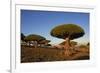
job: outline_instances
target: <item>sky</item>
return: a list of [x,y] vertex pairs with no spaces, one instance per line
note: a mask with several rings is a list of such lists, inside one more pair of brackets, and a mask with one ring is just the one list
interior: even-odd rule
[[32,34],[37,34],[42,36],[46,38],[47,40],[51,40],[51,42],[49,43],[54,44],[58,44],[62,42],[63,41],[65,40],[61,39],[58,38],[54,37],[53,38],[50,34],[50,31],[56,26],[63,24],[76,24],[80,26],[84,29],[85,33],[86,34],[82,37],[75,39],[73,39],[79,43],[85,43],[89,42],[89,13],[75,12],[62,12],[58,11],[60,12],[56,11],[58,12],[54,11],[45,11],[41,10],[43,11],[35,10],[21,10],[21,33],[22,33],[27,36],[27,35]]

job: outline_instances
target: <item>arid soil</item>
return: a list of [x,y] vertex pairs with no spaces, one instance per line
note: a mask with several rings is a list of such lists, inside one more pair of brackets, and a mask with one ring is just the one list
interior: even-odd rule
[[32,47],[26,46],[21,46],[21,63],[25,63],[36,62],[41,62],[56,61],[61,61],[76,60],[89,60],[89,47],[87,46],[83,47],[85,46],[82,47],[82,46],[70,51],[72,53],[68,56],[67,56],[64,54],[65,50],[64,49],[60,49],[47,47],[39,47],[35,48],[31,46]]

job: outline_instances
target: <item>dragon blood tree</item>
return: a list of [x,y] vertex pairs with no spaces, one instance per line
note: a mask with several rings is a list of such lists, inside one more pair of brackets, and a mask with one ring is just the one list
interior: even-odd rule
[[70,54],[68,52],[71,46],[70,40],[72,40],[83,36],[85,33],[83,29],[84,28],[82,28],[79,26],[75,24],[62,24],[64,25],[59,25],[55,27],[51,30],[50,34],[54,37],[60,38],[65,40],[64,48],[66,51],[64,52],[68,55]]
[[31,34],[27,36],[26,35],[25,41],[29,43],[29,47],[31,43],[31,42],[35,42],[35,46],[37,49],[37,45],[40,43],[38,42],[46,39],[42,36],[35,34]]

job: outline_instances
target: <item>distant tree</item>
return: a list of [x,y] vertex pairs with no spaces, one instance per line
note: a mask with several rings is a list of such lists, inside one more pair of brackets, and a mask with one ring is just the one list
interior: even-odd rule
[[51,30],[50,34],[55,37],[63,39],[66,41],[64,46],[64,50],[65,48],[67,52],[69,48],[70,50],[71,45],[70,40],[72,40],[83,36],[85,33],[83,29],[84,28],[82,28],[79,26],[75,24],[65,24],[57,26]]
[[74,41],[69,42],[72,44],[70,45],[74,47],[74,46],[78,44],[76,43],[78,42]]
[[64,41],[59,44],[60,45],[65,45],[65,41]]
[[24,41],[25,37],[25,36],[22,32],[21,34],[21,40]]
[[49,40],[45,40],[47,39],[41,41],[39,42],[40,46],[41,44],[46,45],[51,41]]
[[31,42],[35,42],[35,46],[36,48],[39,42],[40,41],[45,40],[45,38],[39,35],[33,34],[28,35],[25,39],[25,41],[29,42],[29,44],[30,46]]
[[[70,41],[71,46],[73,46],[77,45],[77,42],[75,41]],[[66,43],[66,41],[64,41],[59,44],[60,45],[65,45]]]

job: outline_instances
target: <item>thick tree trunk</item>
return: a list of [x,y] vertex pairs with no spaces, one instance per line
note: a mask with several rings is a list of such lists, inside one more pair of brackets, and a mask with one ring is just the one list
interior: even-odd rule
[[30,46],[30,41],[28,42],[29,44],[29,48]]
[[35,48],[37,48],[38,44],[36,40],[35,43]]
[[70,51],[71,43],[70,45],[70,40],[71,39],[67,38],[65,40],[65,46],[64,44],[65,53],[64,51],[65,55],[70,56],[71,52]]

